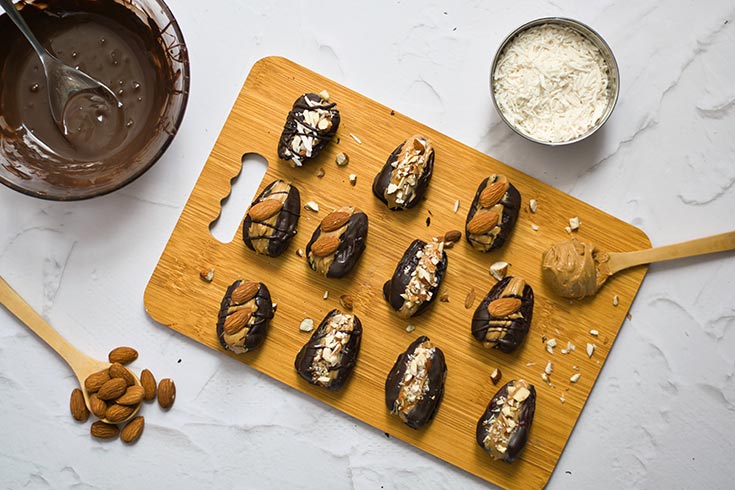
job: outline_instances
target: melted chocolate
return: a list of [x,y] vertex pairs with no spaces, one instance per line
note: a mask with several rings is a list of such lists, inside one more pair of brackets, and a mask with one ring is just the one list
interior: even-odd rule
[[154,24],[146,25],[134,12],[112,0],[46,0],[37,4],[24,4],[21,14],[40,41],[52,54],[68,65],[78,68],[109,87],[122,104],[122,108],[110,104],[110,100],[83,93],[72,98],[64,109],[65,129],[58,128],[50,113],[46,81],[40,60],[20,32],[5,15],[0,18],[0,73],[3,83],[0,87],[0,164],[23,178],[41,178],[54,186],[65,188],[82,188],[105,185],[151,156],[146,154],[146,145],[166,129],[159,127],[159,120],[174,84],[165,52]]

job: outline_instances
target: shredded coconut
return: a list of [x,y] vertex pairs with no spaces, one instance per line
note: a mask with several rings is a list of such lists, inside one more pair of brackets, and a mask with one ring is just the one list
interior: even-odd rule
[[610,98],[609,69],[599,50],[593,43],[571,28],[550,24],[545,24],[524,31],[511,41],[501,54],[494,75],[494,85],[495,97],[499,107],[510,123],[523,133],[538,140],[557,143],[576,139],[591,129],[603,116]]

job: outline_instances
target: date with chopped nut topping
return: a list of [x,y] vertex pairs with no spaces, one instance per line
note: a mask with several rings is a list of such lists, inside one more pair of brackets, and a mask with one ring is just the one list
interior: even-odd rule
[[495,348],[507,353],[512,352],[517,349],[527,335],[531,325],[534,302],[534,296],[532,288],[520,277],[508,276],[495,284],[475,311],[472,320],[472,335],[487,348]]
[[293,167],[300,167],[307,161],[316,157],[328,144],[333,138],[338,128],[340,121],[340,115],[335,102],[330,102],[325,91],[320,94],[308,93],[303,95],[297,99],[287,117],[285,125],[278,144],[278,154],[280,159],[289,161]]
[[399,416],[401,420],[411,428],[417,429],[427,424],[435,415],[439,407],[443,395],[447,369],[443,352],[438,347],[434,346],[428,337],[422,336],[409,345],[406,351],[400,354],[386,379],[385,390],[385,400],[387,409],[393,414]]
[[255,252],[273,257],[281,255],[287,248],[291,240],[297,234],[297,227],[300,215],[300,195],[298,189],[290,183],[282,180],[276,180],[270,184],[262,191],[251,205],[243,222],[243,239],[246,246]]
[[417,205],[426,193],[433,172],[434,158],[434,151],[431,141],[426,137],[415,134],[399,145],[391,154],[381,171],[375,177],[372,188],[374,195],[392,210],[399,210],[411,208]]
[[408,318],[419,314],[426,310],[436,297],[442,280],[445,274],[448,262],[446,253],[444,251],[444,242],[436,238],[428,243],[418,239],[410,245],[399,262],[391,278],[383,285],[383,295],[393,309],[403,318]]
[[335,308],[324,318],[309,340],[298,353],[295,362],[295,369],[300,376],[310,383],[331,390],[336,390],[342,387],[349,378],[356,364],[360,348],[362,333],[362,326],[358,317],[351,314],[346,314]]
[[528,435],[533,419],[535,410],[536,392],[534,386],[522,380],[511,380],[494,395],[483,414],[478,421],[476,429],[476,439],[479,446],[489,453],[492,458],[510,463],[516,460],[525,446],[528,439]]
[[223,348],[239,355],[253,350],[260,346],[266,338],[269,322],[274,316],[273,306],[268,288],[263,283],[251,281],[236,280],[227,290],[221,303],[216,330],[219,341]]
[[325,217],[314,232],[306,247],[306,254],[309,265],[312,269],[330,278],[340,278],[349,273],[356,264],[365,249],[368,230],[368,218],[365,213],[351,206],[346,206],[337,209]]
[[508,180],[504,175],[498,175],[494,174],[483,180],[480,184],[470,207],[466,220],[466,239],[477,251],[486,252],[502,247],[507,240],[517,220],[521,203],[521,197],[519,192]]

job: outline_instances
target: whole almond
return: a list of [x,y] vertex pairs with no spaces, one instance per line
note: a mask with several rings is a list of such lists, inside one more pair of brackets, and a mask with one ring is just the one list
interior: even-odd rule
[[321,228],[322,232],[330,232],[335,231],[339,229],[345,225],[349,220],[351,216],[350,213],[342,211],[334,211],[328,215],[322,220],[321,224]]
[[127,385],[131,386],[135,385],[135,376],[126,368],[122,364],[118,363],[113,363],[110,367],[108,371],[111,378],[120,378],[125,380]]
[[100,418],[104,418],[106,411],[108,407],[106,402],[98,398],[97,394],[91,394],[90,397],[90,407],[91,411],[96,417]]
[[70,399],[70,410],[73,417],[76,421],[84,422],[88,419],[89,415],[89,411],[86,406],[83,394],[81,390],[77,388],[72,391]]
[[339,301],[342,307],[348,310],[352,310],[354,305],[354,301],[351,295],[348,295],[344,294],[339,297]]
[[116,425],[110,424],[100,421],[96,421],[91,425],[90,432],[93,437],[104,439],[114,438],[119,434],[119,430]]
[[247,213],[253,222],[261,222],[270,218],[279,212],[282,208],[282,204],[280,201],[273,199],[267,199],[252,206]]
[[443,238],[443,242],[448,243],[453,243],[457,242],[461,239],[462,233],[458,230],[451,230],[447,232],[446,232]]
[[516,298],[509,298],[500,298],[493,301],[487,306],[488,313],[495,318],[504,318],[514,313],[520,309],[522,303],[520,299]]
[[340,242],[339,238],[335,236],[321,236],[311,245],[311,252],[314,256],[319,257],[325,257],[330,255],[334,253],[338,249]]
[[141,435],[144,428],[144,416],[138,416],[129,421],[122,430],[120,436],[122,441],[129,444],[133,443],[139,439]]
[[144,369],[141,373],[140,380],[142,386],[144,390],[144,400],[149,401],[155,399],[156,395],[156,381],[153,375],[150,370]]
[[479,197],[479,204],[484,208],[490,208],[500,202],[507,191],[509,186],[508,182],[495,182],[485,187]]
[[87,391],[91,393],[97,392],[103,385],[111,379],[107,369],[90,375],[85,379],[84,385]]
[[127,387],[127,383],[124,379],[120,378],[115,378],[109,380],[101,387],[97,393],[98,398],[102,400],[111,400],[115,399],[119,397],[126,391]]
[[238,310],[231,314],[226,318],[223,326],[224,330],[227,335],[234,335],[247,325],[247,323],[250,319],[252,314],[251,310],[243,309],[242,310]]
[[144,387],[135,385],[133,386],[129,386],[123,395],[118,398],[115,403],[122,405],[126,405],[131,406],[139,404],[142,400],[144,396]]
[[117,404],[113,404],[108,407],[105,413],[105,418],[108,422],[113,423],[119,423],[123,421],[129,417],[134,411],[136,407],[130,406]]
[[467,230],[469,234],[476,235],[482,235],[486,233],[496,226],[500,216],[494,211],[488,211],[477,213],[467,225]]
[[174,382],[168,378],[164,378],[159,382],[158,389],[158,402],[161,408],[167,409],[171,407],[174,402],[176,394],[176,390]]
[[251,281],[244,281],[239,284],[233,291],[231,295],[231,302],[238,305],[241,305],[254,298],[258,292],[260,288],[260,283]]
[[108,354],[108,358],[111,363],[119,363],[125,365],[130,363],[134,361],[138,358],[138,352],[134,349],[130,347],[122,346],[114,349]]

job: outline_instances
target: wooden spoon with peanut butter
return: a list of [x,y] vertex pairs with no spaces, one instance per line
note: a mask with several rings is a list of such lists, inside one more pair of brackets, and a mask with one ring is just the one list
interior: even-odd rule
[[735,231],[725,233],[671,245],[630,252],[606,252],[589,243],[573,239],[555,244],[544,253],[542,259],[542,269],[544,278],[556,293],[567,298],[579,299],[594,295],[611,275],[628,268],[645,264],[712,253],[735,250]]

